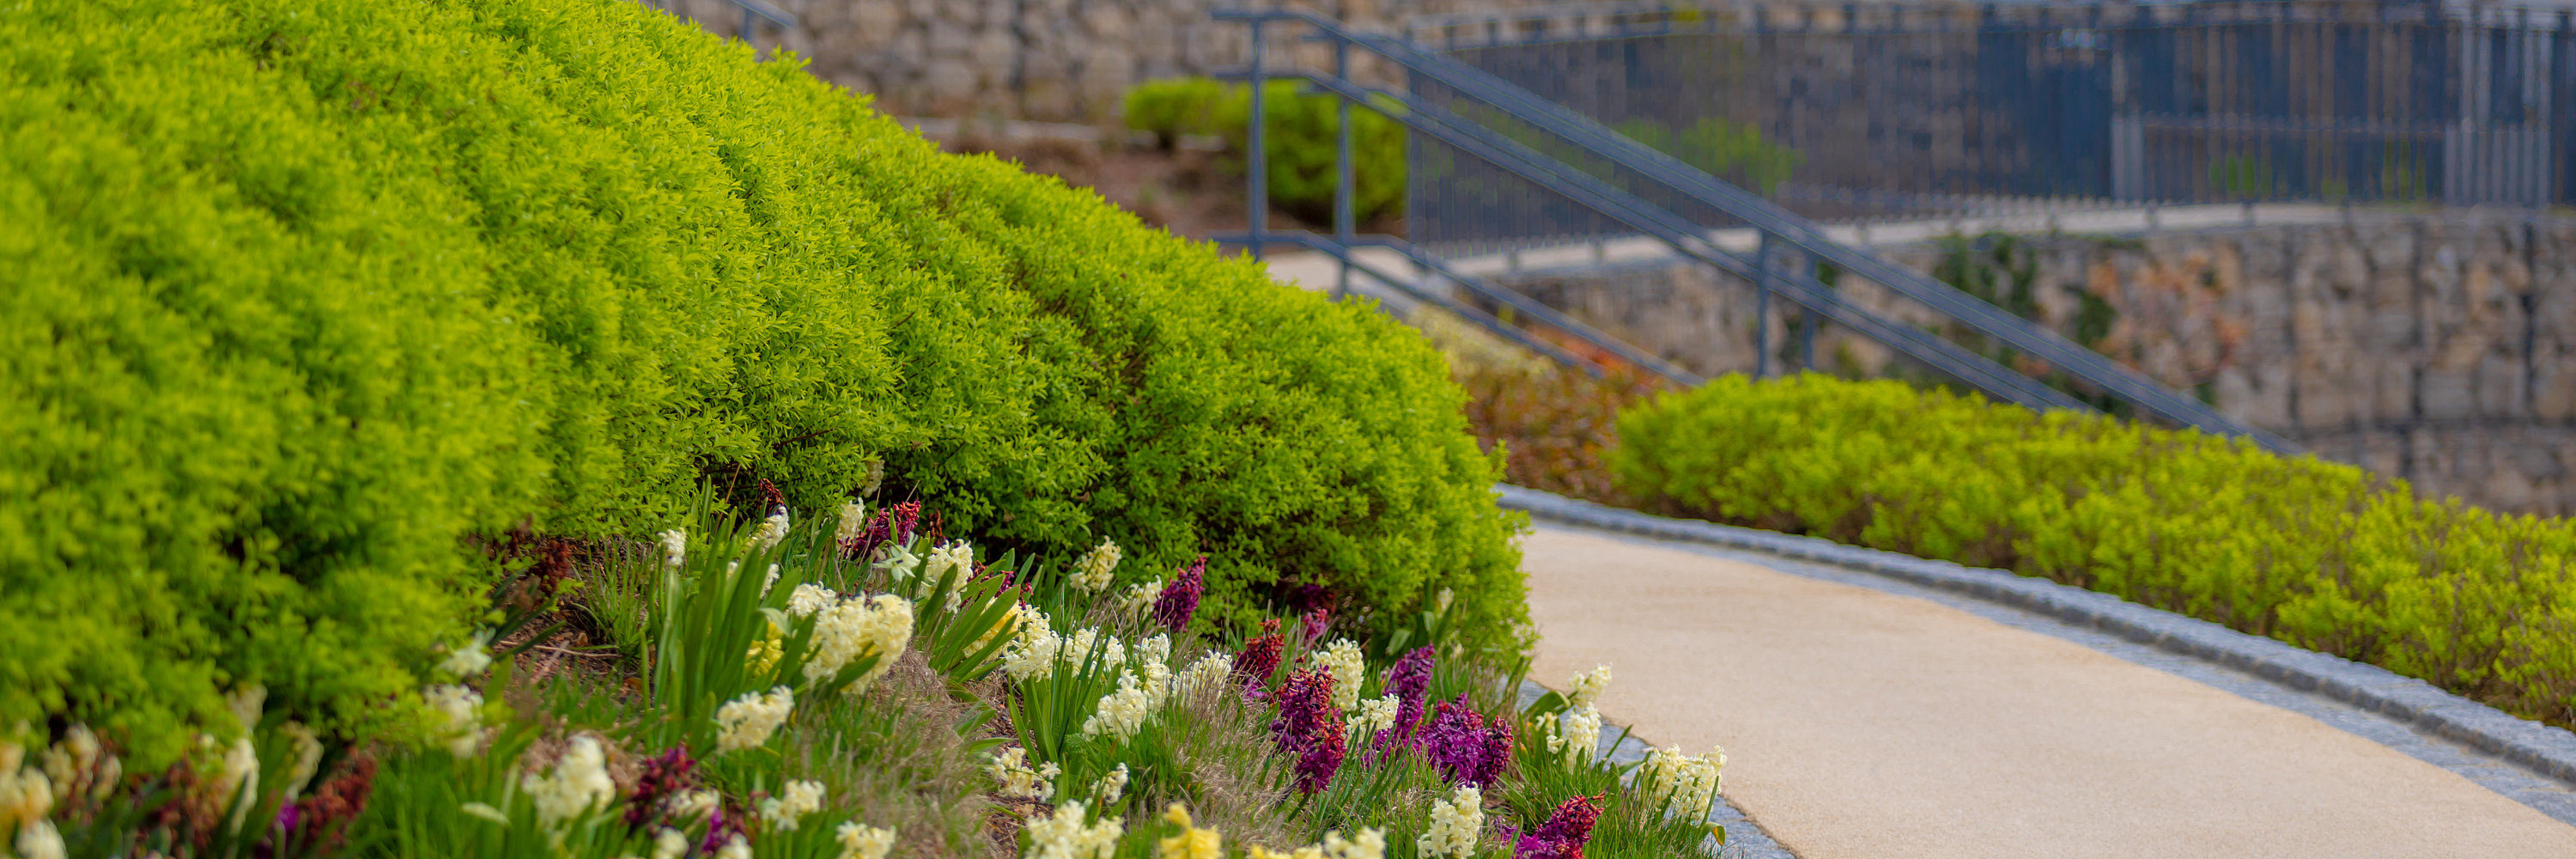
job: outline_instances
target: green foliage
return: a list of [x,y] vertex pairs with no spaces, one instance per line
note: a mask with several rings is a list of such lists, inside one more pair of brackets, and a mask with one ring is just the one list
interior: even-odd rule
[[[1312,224],[1330,224],[1338,175],[1339,96],[1306,93],[1301,81],[1279,80],[1266,83],[1264,111],[1266,189],[1274,205]],[[1250,88],[1245,84],[1224,84],[1206,78],[1184,78],[1144,83],[1128,92],[1125,102],[1126,121],[1131,128],[1155,132],[1167,147],[1184,134],[1219,136],[1238,157],[1249,150]],[[1370,106],[1354,106],[1352,113],[1353,211],[1357,224],[1400,215],[1406,191],[1405,128],[1382,112],[1396,109],[1391,102],[1373,101]],[[1239,175],[1243,167],[1238,159],[1233,165]]]
[[1712,175],[1744,183],[1767,195],[1805,161],[1803,154],[1782,145],[1764,140],[1757,125],[1738,124],[1719,117],[1704,117],[1687,127],[1678,129],[1648,120],[1629,120],[1614,127],[1621,134],[1681,160]]
[[2499,515],[2457,503],[2415,500],[2406,484],[2309,457],[2285,458],[2227,439],[2063,412],[2040,413],[1890,382],[1853,383],[1808,375],[1759,384],[1734,376],[1625,411],[1613,463],[1621,485],[1658,509],[2042,576],[2389,668],[2523,716],[2565,725],[2576,721],[2576,583],[2567,566],[2576,553],[2576,530],[2563,520]]
[[1323,586],[1366,623],[1454,588],[1467,630],[1502,644],[1523,612],[1510,518],[1490,501],[1497,465],[1468,439],[1436,355],[1391,319],[1270,283],[1260,270],[1142,225],[1097,198],[984,157],[948,157],[845,92],[636,3],[109,0],[0,10],[0,238],[0,355],[0,543],[0,724],[59,713],[103,728],[148,768],[170,761],[202,730],[228,736],[221,691],[264,684],[274,705],[337,734],[367,733],[418,715],[406,701],[437,645],[458,640],[495,565],[463,538],[520,526],[577,539],[649,533],[682,520],[701,483],[736,508],[768,477],[801,509],[831,509],[883,463],[888,497],[939,497],[951,531],[1062,556],[1111,536],[1140,558],[1211,557],[1205,625],[1242,624],[1292,587]]

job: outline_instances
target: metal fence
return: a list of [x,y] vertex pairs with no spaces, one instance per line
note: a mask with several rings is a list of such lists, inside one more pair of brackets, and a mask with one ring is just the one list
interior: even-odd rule
[[[2277,200],[2535,205],[2576,203],[2576,27],[2567,11],[2419,3],[2281,2],[2126,4],[1713,6],[1684,3],[1598,4],[1415,19],[1406,35],[1454,59],[1502,78],[1814,218],[1917,217],[1976,209],[1981,199],[2049,197],[2080,205]],[[1493,177],[1426,148],[1414,154],[1413,238],[1431,244],[1589,233],[1596,224],[1491,211]]]

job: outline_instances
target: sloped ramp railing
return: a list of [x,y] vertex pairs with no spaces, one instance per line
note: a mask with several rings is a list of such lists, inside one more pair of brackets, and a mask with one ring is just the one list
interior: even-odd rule
[[[2274,451],[2293,452],[2290,444],[2018,316],[1862,248],[1841,244],[1803,217],[1488,74],[1401,38],[1352,30],[1332,19],[1304,10],[1219,10],[1214,16],[1250,26],[1250,68],[1238,76],[1252,81],[1248,150],[1250,230],[1219,239],[1249,246],[1257,256],[1265,242],[1338,246],[1346,263],[1349,249],[1367,242],[1353,234],[1349,214],[1352,183],[1348,110],[1368,105],[1420,134],[1665,243],[1682,256],[1755,283],[1766,303],[1771,292],[1997,398],[2036,408],[2091,409],[2071,395],[1930,332],[1884,317],[1848,301],[1806,265],[1784,265],[1783,258],[1800,254],[1866,279],[2158,418],[2218,434],[2243,437]],[[1306,80],[1313,89],[1341,97],[1342,118],[1334,237],[1292,240],[1266,230],[1263,81],[1274,78]],[[1422,85],[1434,85],[1545,136],[1550,148],[1573,151],[1642,180],[1649,188],[1616,184],[1465,116],[1412,92],[1366,86],[1349,78],[1349,55],[1354,50],[1381,58]],[[1265,69],[1263,29],[1272,24],[1301,25],[1334,50],[1331,72]],[[1637,189],[1701,206],[1758,231],[1761,245],[1751,258],[1716,245],[1703,225],[1643,197]],[[1623,356],[1638,349],[1586,328],[1567,332]]]

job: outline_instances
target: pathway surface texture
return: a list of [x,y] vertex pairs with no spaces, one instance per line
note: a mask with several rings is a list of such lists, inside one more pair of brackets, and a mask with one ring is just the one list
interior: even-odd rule
[[2576,829],[2450,771],[2309,717],[2063,640],[1934,602],[1782,572],[1756,559],[1730,558],[1639,538],[1544,524],[1523,543],[1531,612],[1541,637],[1534,676],[1550,680],[1611,662],[1617,677],[1599,704],[1603,714],[1651,743],[1728,749],[1723,793],[1772,836],[1803,859],[1858,857],[2191,857],[2553,857],[2576,857]]

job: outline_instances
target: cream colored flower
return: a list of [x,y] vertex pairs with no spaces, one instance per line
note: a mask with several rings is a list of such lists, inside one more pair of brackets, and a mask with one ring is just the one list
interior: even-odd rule
[[835,676],[854,659],[869,655],[878,656],[872,667],[854,680],[849,689],[853,694],[863,691],[891,670],[912,637],[914,618],[912,603],[887,593],[865,598],[844,599],[816,615],[813,651],[802,671],[809,681]]
[[793,696],[787,686],[777,686],[767,693],[748,693],[721,706],[715,717],[719,726],[718,751],[723,752],[755,747],[765,744],[771,735],[787,718],[793,707]]
[[994,757],[987,767],[997,786],[996,792],[1006,798],[1045,802],[1053,796],[1055,779],[1062,771],[1052,761],[1037,770],[1027,766],[1025,748],[1014,747],[1005,750]]
[[283,726],[282,731],[292,743],[295,755],[284,797],[289,801],[295,800],[317,772],[320,759],[323,753],[323,747],[315,733],[301,722],[289,721]]
[[1117,690],[1103,696],[1097,703],[1094,714],[1082,725],[1081,734],[1086,737],[1110,736],[1123,741],[1134,738],[1150,715],[1155,698],[1142,687],[1136,674],[1131,671],[1122,673]]
[[1130,780],[1130,773],[1126,764],[1122,762],[1110,773],[1102,778],[1095,788],[1094,794],[1099,797],[1098,804],[1104,807],[1115,806],[1123,797]]
[[528,774],[522,778],[522,789],[531,797],[540,825],[554,830],[564,822],[615,801],[618,795],[615,784],[607,772],[607,762],[603,748],[596,738],[585,735],[575,737],[549,775]]
[[934,548],[929,557],[922,576],[924,588],[935,587],[951,570],[957,570],[961,579],[973,571],[973,547],[962,540],[955,540]]
[[752,542],[760,549],[765,551],[775,548],[784,540],[788,533],[790,525],[789,515],[784,507],[780,507],[763,521],[752,536]]
[[52,782],[45,772],[33,767],[22,767],[24,751],[14,743],[0,742],[0,823],[24,827],[44,819],[54,805],[54,794]]
[[1380,698],[1361,702],[1356,715],[1348,721],[1348,744],[1355,746],[1373,741],[1380,731],[1391,729],[1395,723],[1402,703],[1397,695],[1387,695]]
[[841,824],[836,832],[836,841],[843,849],[838,859],[884,859],[890,852],[896,840],[896,831],[890,827],[870,827],[853,821]]
[[438,666],[441,671],[458,678],[469,678],[481,675],[492,661],[488,652],[493,630],[485,629],[477,632],[468,642],[453,647],[448,655]]
[[1418,849],[1425,856],[1461,859],[1472,856],[1484,827],[1483,801],[1479,787],[1461,784],[1449,800],[1434,800],[1429,827],[1417,840]]
[[467,815],[492,822],[506,827],[510,822],[509,816],[504,812],[489,804],[477,801],[469,801],[459,805],[459,811]]
[[1599,696],[1611,682],[1611,665],[1604,663],[1587,673],[1577,673],[1569,678],[1565,695],[1569,709],[1588,706],[1596,702]]
[[1560,738],[1565,761],[1570,764],[1587,764],[1598,755],[1602,718],[1595,707],[1587,705],[1563,715],[1561,721],[1561,735],[1557,738],[1551,738],[1550,751],[1558,751]]
[[1333,680],[1332,697],[1335,708],[1346,713],[1358,705],[1365,676],[1364,657],[1358,645],[1347,638],[1334,640],[1317,658],[1316,662],[1328,671]]
[[721,795],[713,789],[697,789],[683,792],[666,802],[673,818],[685,821],[699,820],[711,817],[720,807]]
[[471,757],[479,751],[485,738],[480,712],[485,700],[480,694],[464,686],[451,684],[431,686],[424,690],[423,697],[429,706],[446,717],[448,738],[445,746],[457,758]]
[[786,783],[779,796],[761,800],[760,816],[778,830],[796,830],[802,816],[820,810],[824,797],[824,786],[819,781],[793,780]]
[[1201,690],[1219,688],[1226,686],[1233,672],[1234,654],[1219,652],[1212,652],[1195,661],[1176,678],[1173,688],[1176,695],[1187,696],[1198,694]]
[[864,536],[867,524],[865,505],[854,498],[841,507],[835,533],[835,544],[844,544]]
[[38,820],[20,827],[15,839],[17,854],[22,859],[66,859],[66,846],[57,829],[49,820]]
[[1078,800],[1057,806],[1052,816],[1030,817],[1025,822],[1024,832],[1029,840],[1024,859],[1109,859],[1123,830],[1123,821],[1109,816],[1096,824],[1084,825],[1086,807]]
[[1140,619],[1146,617],[1153,607],[1160,599],[1165,583],[1163,579],[1156,579],[1149,582],[1133,585],[1120,601],[1119,610],[1128,617]]
[[735,833],[728,842],[714,853],[714,859],[752,859],[753,853],[744,836]]
[[1336,831],[1327,831],[1321,846],[1323,855],[1329,859],[1383,859],[1385,844],[1383,829],[1368,828],[1360,831],[1356,838],[1346,840]]
[[1069,583],[1078,591],[1089,594],[1096,594],[1108,588],[1112,580],[1112,573],[1122,558],[1121,549],[1113,542],[1105,541],[1089,552],[1078,563]]
[[689,851],[691,845],[684,833],[677,829],[665,827],[655,833],[653,859],[679,859]]
[[670,569],[676,569],[684,565],[687,540],[685,531],[678,529],[662,531],[658,536],[659,542],[664,554],[664,565]]
[[1676,746],[1650,750],[1638,776],[1638,783],[1645,793],[1650,806],[1660,807],[1668,815],[1703,820],[1721,788],[1725,752],[1722,748],[1713,749],[1709,756],[1687,756]]

